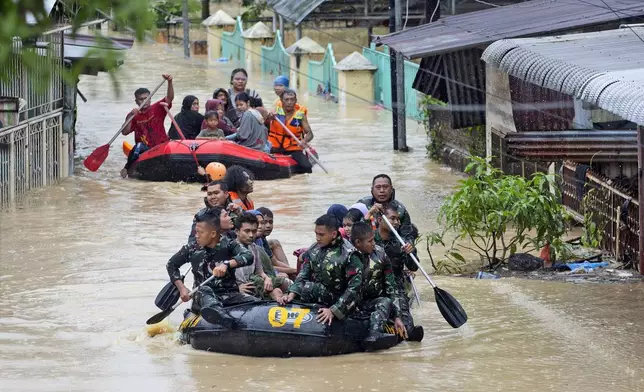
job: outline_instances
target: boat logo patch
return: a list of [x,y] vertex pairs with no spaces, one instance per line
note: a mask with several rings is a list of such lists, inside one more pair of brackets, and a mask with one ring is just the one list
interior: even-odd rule
[[287,324],[293,325],[294,328],[300,328],[302,324],[308,323],[313,320],[313,316],[310,312],[310,309],[298,308],[287,308],[279,306],[274,306],[269,309],[268,314],[268,320],[272,327],[277,328],[282,327]]

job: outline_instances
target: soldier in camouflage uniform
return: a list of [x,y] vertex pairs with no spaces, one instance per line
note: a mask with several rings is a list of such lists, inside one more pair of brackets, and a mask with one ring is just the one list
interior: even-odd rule
[[[391,261],[393,271],[400,300],[400,316],[405,326],[409,336],[409,340],[418,341],[422,340],[423,332],[421,326],[414,326],[413,318],[410,312],[409,298],[405,289],[405,282],[407,278],[404,271],[405,266],[409,271],[417,271],[418,267],[409,254],[415,253],[415,249],[409,244],[401,246],[394,234],[390,230],[388,225],[383,221],[382,214],[378,219],[379,223],[378,228],[375,234],[375,240],[376,244],[383,248],[386,254]],[[389,205],[383,208],[383,214],[389,221],[396,230],[401,226],[398,210],[394,206]]]
[[334,318],[342,320],[354,310],[357,304],[363,276],[363,266],[358,255],[353,247],[347,246],[339,234],[339,223],[334,216],[326,214],[317,219],[315,223],[316,243],[303,254],[303,266],[295,281],[288,289],[289,294],[278,301],[283,304],[290,302],[297,298],[304,302],[311,302],[328,306],[318,311],[317,322],[330,324]]
[[[227,184],[221,180],[216,181],[212,181],[202,188],[202,190],[207,191],[207,195],[204,199],[205,207],[198,211],[193,220],[193,222],[188,240],[188,245],[196,245],[196,240],[195,236],[196,228],[196,217],[204,213],[213,207],[226,208],[233,222],[237,219],[242,209],[234,204],[230,201]],[[234,239],[234,231],[227,231],[225,235],[231,239]]]
[[390,318],[394,319],[395,330],[403,338],[407,337],[406,329],[401,319],[401,301],[394,276],[391,263],[383,249],[375,244],[373,230],[367,222],[356,222],[352,228],[352,243],[358,251],[364,266],[364,273],[362,291],[362,302],[359,306],[361,310],[370,313],[370,336],[365,340],[374,342],[382,334],[384,325]]
[[217,277],[198,289],[193,302],[192,311],[201,314],[206,321],[232,328],[234,321],[223,309],[223,305],[257,300],[256,298],[240,293],[233,269],[253,264],[253,254],[237,242],[221,235],[222,231],[232,229],[232,223],[226,211],[215,207],[196,217],[196,245],[186,245],[169,260],[166,267],[171,280],[177,287],[184,302],[190,300],[189,291],[181,280],[180,267],[190,262],[194,276],[195,286],[199,285],[211,275]]
[[393,186],[391,178],[385,174],[379,174],[372,180],[371,195],[360,199],[357,203],[363,203],[369,210],[367,217],[371,222],[375,230],[379,224],[377,219],[378,215],[382,213],[384,207],[389,205],[393,207],[398,211],[400,218],[400,228],[399,233],[406,243],[414,244],[418,236],[418,230],[412,223],[410,216],[405,206],[400,202],[395,199],[395,190]]

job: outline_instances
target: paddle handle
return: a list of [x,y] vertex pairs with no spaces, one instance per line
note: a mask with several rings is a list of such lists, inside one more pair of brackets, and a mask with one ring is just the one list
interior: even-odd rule
[[[437,287],[426,272],[416,257],[413,253],[409,254],[409,255],[418,267],[421,272],[428,281],[433,288]],[[389,221],[385,215],[381,215],[383,220],[388,226],[391,232],[393,232],[396,237],[402,246],[406,245],[404,241],[397,231]]]
[[[164,106],[165,109],[167,113],[170,118],[172,123],[180,136],[184,141],[187,140],[184,135],[182,131],[174,118],[171,114],[170,109],[166,106]],[[196,158],[196,152],[189,146],[188,146],[197,165],[197,167],[201,167],[200,166],[197,156]]]
[[[132,120],[134,116],[134,115],[128,117],[126,121],[112,138],[107,144],[110,145],[116,140],[123,130],[123,129],[129,125]],[[144,101],[138,108],[139,110],[144,106],[150,101],[152,97],[165,82],[167,80],[163,79],[161,83],[152,91]]]
[[300,140],[293,134],[291,130],[286,127],[284,123],[280,121],[276,116],[273,120],[278,122],[281,126],[296,142],[300,147],[306,151],[309,155],[325,172],[325,173],[329,174],[328,170],[327,170],[312,152],[302,144]]
[[[207,279],[199,285],[189,292],[189,296],[192,297],[200,287],[214,279],[216,277],[213,275]],[[173,311],[183,303],[183,301],[184,300],[180,299],[179,300],[172,308]]]

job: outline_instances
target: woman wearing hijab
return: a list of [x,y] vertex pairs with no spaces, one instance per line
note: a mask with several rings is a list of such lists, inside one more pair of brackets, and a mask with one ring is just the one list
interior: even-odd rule
[[[204,121],[204,116],[199,113],[199,99],[192,95],[188,95],[183,100],[181,110],[174,118],[186,139],[190,140],[195,139],[201,130],[201,126]],[[168,133],[169,138],[175,140],[181,139],[181,138],[173,123]]]

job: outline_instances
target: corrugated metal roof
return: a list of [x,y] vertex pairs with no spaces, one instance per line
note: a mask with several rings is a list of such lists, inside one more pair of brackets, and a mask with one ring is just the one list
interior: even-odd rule
[[[124,51],[132,47],[134,40],[129,38],[110,38],[99,40],[95,36],[76,34],[77,35],[65,34],[64,41],[64,58],[74,62],[87,57],[91,59],[103,57],[101,52],[108,51],[114,51],[121,56],[116,57],[116,63],[110,64],[118,66],[123,62],[123,57]],[[96,72],[103,72],[108,71],[108,68],[104,67],[105,63],[100,65],[93,63],[83,71],[85,74],[96,75]]]
[[530,160],[550,162],[559,160],[570,159],[580,162],[614,162],[618,160],[622,162],[637,162],[637,130],[613,130],[609,131],[593,130],[566,130],[564,131],[547,131],[510,133],[506,135],[507,145],[510,154]]
[[513,5],[448,17],[431,23],[388,35],[375,37],[374,42],[388,45],[410,59],[418,58],[485,45],[498,40],[507,38],[526,37],[580,27],[607,23],[613,21],[644,16],[644,1],[640,0],[534,0]]
[[305,18],[321,4],[328,0],[267,0],[267,5],[280,15],[296,24],[300,24]]
[[481,57],[487,64],[525,81],[576,97],[616,114],[627,120],[644,125],[644,43],[640,38],[644,38],[644,26],[632,28],[552,37],[502,40],[490,45]]

